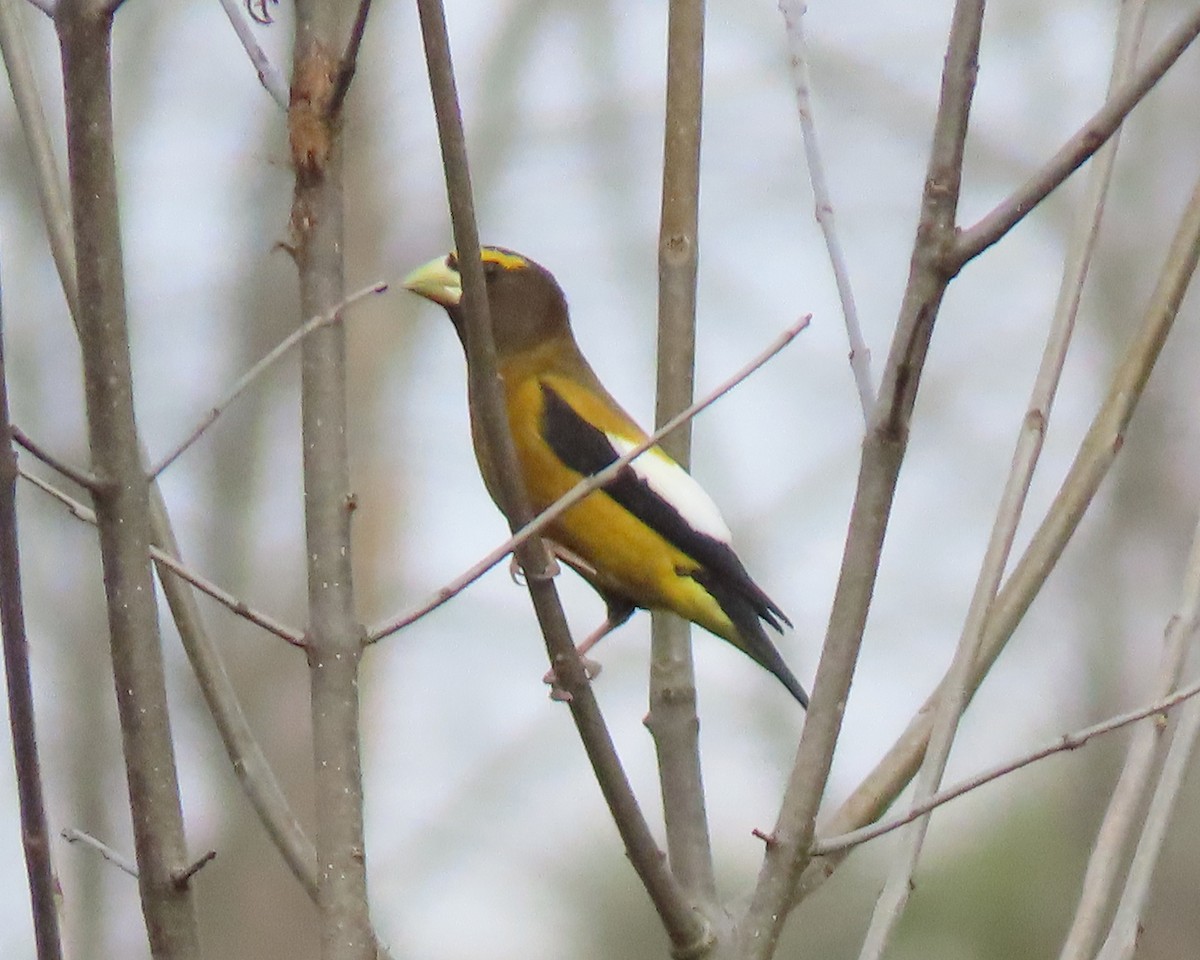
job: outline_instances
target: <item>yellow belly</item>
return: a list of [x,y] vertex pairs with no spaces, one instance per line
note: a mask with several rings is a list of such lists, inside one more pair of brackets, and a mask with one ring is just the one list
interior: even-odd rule
[[[603,492],[592,493],[547,527],[547,536],[577,554],[595,570],[596,586],[623,595],[640,607],[672,611],[720,636],[735,641],[736,630],[711,595],[687,574],[699,565]],[[581,475],[565,466],[543,438],[540,428],[543,395],[536,378],[513,385],[508,394],[510,425],[532,509],[539,513],[576,485]],[[616,430],[635,442],[645,436],[632,422],[604,423],[600,418],[610,410],[587,409],[588,401],[578,396],[564,397],[582,416],[603,429]],[[555,382],[554,389],[565,393],[571,389]]]

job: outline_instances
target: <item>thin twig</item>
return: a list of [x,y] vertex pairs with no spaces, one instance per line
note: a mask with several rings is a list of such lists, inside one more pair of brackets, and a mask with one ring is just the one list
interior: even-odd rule
[[128,858],[92,836],[75,828],[68,828],[61,831],[61,835],[69,844],[80,843],[96,851],[105,859],[133,878],[138,878],[139,874],[136,864]]
[[14,425],[10,426],[12,438],[16,443],[49,467],[72,481],[89,492],[93,492],[99,487],[99,481],[94,475],[77,468],[56,457]]
[[[152,559],[165,567],[172,573],[186,581],[237,615],[295,646],[303,648],[305,643],[304,634],[255,609],[183,564],[164,550],[152,544],[149,549]],[[65,506],[77,519],[94,526],[98,523],[94,511],[46,481],[19,467],[19,473],[27,481]]]
[[581,480],[569,491],[466,571],[442,587],[429,599],[417,607],[371,630],[366,638],[372,643],[382,639],[409,625],[445,603],[503,560],[530,537],[538,534],[567,510],[592,492],[608,483],[633,460],[661,441],[664,437],[705,410],[783,350],[810,323],[810,316],[805,316],[787,328],[767,348],[701,399],[674,417],[603,470]]
[[24,614],[16,501],[17,457],[10,440],[7,370],[5,360],[3,310],[0,301],[0,640],[2,644],[10,729],[19,810],[20,830],[30,895],[34,935],[38,960],[60,960],[62,953],[49,836],[38,747],[28,641]]
[[[289,90],[288,85],[281,71],[272,64],[268,56],[256,39],[251,27],[242,16],[242,9],[251,10],[246,3],[240,3],[236,0],[219,0],[238,38],[250,60],[262,85],[279,107],[286,110],[289,102]],[[263,23],[251,13],[251,17],[257,22]]]
[[948,269],[954,272],[1002,237],[1100,147],[1117,129],[1129,113],[1157,83],[1200,33],[1200,7],[1185,18],[1142,66],[1135,76],[1110,96],[1101,109],[1029,180],[976,224],[960,233],[948,256]]
[[[951,232],[931,236],[926,251],[935,255],[953,243],[957,195],[961,188],[963,149],[975,79],[985,0],[961,0],[956,5],[947,52],[938,123],[947,153],[940,161],[937,157],[939,133],[935,131],[931,173],[926,182],[926,205],[950,217]],[[880,960],[885,953],[911,891],[911,877],[921,850],[926,820],[913,823],[895,857],[886,882],[878,898],[860,952],[860,960]],[[962,704],[960,694],[973,661],[977,639],[966,634],[958,647],[938,705],[931,741],[933,748],[927,754],[929,765],[922,770],[918,789],[931,794],[939,783],[944,757],[936,747],[943,746],[947,754]],[[902,384],[908,377],[909,357],[895,355],[896,337],[885,374],[881,404],[894,397],[893,376]],[[936,167],[941,166],[941,177],[949,179],[955,199],[948,211],[929,191],[938,189]],[[929,278],[940,299],[952,274],[947,273]],[[893,399],[893,427],[906,430],[911,408],[904,412],[904,420],[897,419],[898,410]],[[923,255],[920,226],[914,249],[914,263]],[[936,231],[947,224],[945,220],[930,217],[929,225]]]
[[[901,816],[839,835],[816,840],[812,848],[812,856],[823,856],[855,847],[899,828],[943,805],[991,782],[1048,757],[1064,752],[1076,750],[1095,738],[1145,719],[1164,715],[1172,708],[1200,694],[1200,682],[1196,682],[1147,706],[1118,715],[1078,731],[1064,735],[1057,740],[1023,756],[1003,762],[945,788],[913,807]],[[1147,724],[1152,729],[1156,724]]]
[[871,355],[862,333],[845,256],[838,237],[833,203],[826,176],[812,105],[808,47],[804,31],[804,17],[807,7],[805,0],[780,0],[779,7],[784,20],[806,164],[813,193],[816,219],[822,231],[834,275],[850,349],[849,360],[857,389],[865,422],[869,422],[870,413],[875,401],[875,389],[870,368]]
[[386,291],[389,286],[384,282],[376,282],[349,295],[332,309],[321,315],[314,317],[286,337],[274,348],[256,363],[239,379],[225,396],[213,406],[188,435],[149,472],[150,479],[154,480],[203,435],[206,431],[250,385],[294,346],[317,330],[340,320],[347,309],[368,296]]
[[178,887],[186,887],[194,876],[205,866],[210,862],[216,858],[217,854],[215,850],[210,850],[202,855],[184,870],[175,875],[172,879],[174,884]]

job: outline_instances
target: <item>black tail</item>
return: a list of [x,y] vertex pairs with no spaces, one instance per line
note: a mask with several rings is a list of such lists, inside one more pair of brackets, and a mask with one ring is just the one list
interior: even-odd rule
[[738,636],[727,639],[777,678],[806,710],[810,698],[765,632],[763,620],[782,633],[781,622],[790,626],[790,622],[778,607],[746,576],[746,581],[753,590],[747,591],[742,583],[732,584],[718,573],[703,568],[690,572],[690,576],[708,591],[732,622]]

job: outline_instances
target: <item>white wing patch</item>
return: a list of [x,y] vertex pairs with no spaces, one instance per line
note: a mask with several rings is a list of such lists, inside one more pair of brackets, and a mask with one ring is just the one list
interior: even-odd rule
[[[635,474],[656,494],[672,507],[688,525],[698,532],[726,544],[731,544],[732,535],[717,506],[694,478],[658,448],[651,448],[633,460],[630,465]],[[606,433],[607,438],[619,456],[623,456],[635,448],[636,444],[616,434]]]

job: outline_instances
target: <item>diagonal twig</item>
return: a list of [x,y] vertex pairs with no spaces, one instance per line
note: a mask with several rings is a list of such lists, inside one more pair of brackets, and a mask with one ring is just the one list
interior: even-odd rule
[[976,224],[960,233],[948,255],[947,269],[955,273],[968,261],[999,240],[1043,199],[1094,153],[1117,129],[1129,113],[1158,82],[1200,33],[1200,8],[1197,8],[1175,29],[1129,81],[1112,93],[1098,112],[1029,180]]
[[[1071,256],[1064,271],[1057,308],[1034,387],[1029,412],[1022,419],[1017,446],[1000,501],[956,649],[934,712],[929,744],[916,779],[911,804],[914,809],[923,807],[939,788],[963,711],[972,697],[971,671],[983,640],[988,614],[1001,583],[1040,451],[1068,345],[1111,170],[1117,139],[1108,140],[1088,182],[1091,204],[1081,216]],[[889,882],[892,916],[897,916],[907,896],[930,822],[929,815],[913,816],[900,839],[902,855]],[[1116,51],[1114,72],[1133,61]]]
[[77,468],[56,457],[13,424],[10,427],[12,437],[15,442],[43,463],[89,492],[94,492],[99,485],[98,479],[92,474]]
[[[1131,960],[1143,926],[1142,922],[1156,866],[1162,853],[1168,828],[1200,736],[1200,704],[1194,700],[1185,707],[1172,737],[1157,784],[1142,826],[1142,830],[1108,937],[1097,955],[1097,960]],[[1194,607],[1188,633],[1195,635],[1195,612]]]
[[[1187,705],[1173,733],[1164,731],[1161,737],[1134,739],[1130,745],[1127,766],[1146,766],[1139,758],[1156,754],[1157,740],[1165,739],[1169,745],[1151,800],[1140,822],[1140,834],[1107,938],[1097,956],[1097,960],[1126,960],[1131,957],[1139,934],[1149,890],[1181,784],[1200,733],[1200,709],[1195,701]],[[1195,527],[1177,610],[1168,627],[1159,681],[1172,683],[1184,660],[1195,648],[1200,617],[1200,526]]]
[[286,337],[247,371],[233,386],[225,396],[215,404],[197,424],[191,432],[156,465],[149,472],[150,479],[154,480],[200,438],[203,434],[254,381],[298,343],[317,330],[341,320],[344,311],[366,297],[386,291],[389,286],[384,282],[376,282],[349,295],[332,309],[311,319]]
[[[288,85],[281,71],[272,64],[268,56],[255,37],[252,29],[242,16],[242,9],[251,10],[245,3],[240,3],[236,0],[218,0],[223,8],[237,37],[255,70],[261,84],[278,106],[286,111],[289,101],[289,90]],[[262,23],[250,12],[251,17],[257,22]]]
[[[186,581],[237,615],[295,646],[304,647],[304,634],[257,610],[186,566],[166,551],[152,544],[149,549],[151,558],[175,575]],[[28,482],[61,503],[78,519],[93,526],[97,524],[96,514],[88,507],[34,474],[19,467],[19,474]]]
[[136,879],[139,875],[137,865],[126,856],[116,851],[93,836],[75,828],[68,828],[61,831],[61,837],[71,844],[80,843],[96,851],[106,860],[112,863],[123,872]]
[[816,857],[844,851],[889,833],[949,802],[1033,763],[1063,752],[1076,750],[1097,737],[1149,718],[1158,718],[1182,703],[1200,695],[1200,682],[1196,682],[1141,708],[1118,715],[1072,733],[1065,734],[1053,742],[1020,757],[1003,762],[943,789],[913,807],[901,816],[842,834],[819,839],[813,843],[812,853]]
[[[20,0],[0,0],[0,48],[9,78],[9,84],[34,169],[36,190],[54,262],[61,278],[63,291],[72,317],[78,317],[79,311],[71,217],[62,192],[62,179],[34,75],[28,43],[18,8]],[[43,10],[53,16],[54,5],[48,3]]]

